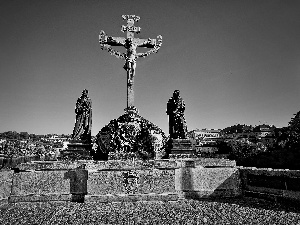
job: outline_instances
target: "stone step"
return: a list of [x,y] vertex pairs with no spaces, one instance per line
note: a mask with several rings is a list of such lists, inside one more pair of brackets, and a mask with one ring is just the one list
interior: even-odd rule
[[[180,196],[176,193],[164,193],[160,194],[154,193],[147,194],[119,194],[111,195],[113,194],[101,195],[84,195],[84,202],[103,202],[101,203],[110,202],[124,202],[147,201],[178,201]],[[27,202],[38,202],[61,201],[71,201],[76,198],[70,194],[44,194],[39,195],[35,194],[28,195],[22,195],[24,196],[16,195],[9,196],[8,203]],[[7,202],[2,202],[5,203]]]
[[42,195],[34,194],[29,194],[27,195],[12,195],[8,198],[8,202],[10,203],[25,202],[40,202],[57,201],[71,201],[71,194],[40,194]]
[[164,193],[160,194],[154,193],[150,193],[148,194],[118,194],[114,195],[110,194],[104,195],[86,195],[85,198],[85,202],[126,202],[145,201],[178,201],[180,196],[176,193]]

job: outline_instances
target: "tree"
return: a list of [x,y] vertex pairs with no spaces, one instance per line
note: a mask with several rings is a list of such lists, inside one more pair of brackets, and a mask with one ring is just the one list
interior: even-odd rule
[[234,126],[227,127],[222,130],[222,133],[227,134],[239,133],[248,132],[252,131],[253,127],[250,125],[244,125],[238,124],[236,125],[232,125]]
[[296,114],[295,115],[293,119],[292,117],[290,123],[289,121],[287,136],[287,140],[286,147],[292,150],[296,150],[300,149],[300,111]]
[[232,150],[230,154],[230,158],[236,160],[242,160],[251,156],[255,155],[256,151],[255,145],[250,143],[250,142],[243,140],[236,140],[232,141]]
[[19,139],[20,137],[19,133],[18,133],[15,131],[6,131],[8,132],[4,132],[3,134],[6,139]]
[[218,152],[216,153],[221,154],[227,154],[231,152],[232,150],[232,149],[228,143],[224,141],[216,141],[216,147],[218,148]]
[[29,139],[29,135],[28,132],[20,132],[20,139],[25,139],[25,140]]
[[289,127],[283,127],[281,128],[276,128],[274,131],[276,139],[276,146],[275,144],[274,148],[278,148],[278,147],[282,149],[284,149],[286,146],[288,139],[289,131]]

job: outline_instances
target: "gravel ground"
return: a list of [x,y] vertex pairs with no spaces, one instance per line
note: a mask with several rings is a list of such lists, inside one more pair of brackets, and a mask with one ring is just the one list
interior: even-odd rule
[[9,224],[80,224],[219,224],[288,224],[286,225],[300,224],[300,208],[291,207],[275,204],[267,201],[249,198],[243,199],[217,201],[207,201],[185,200],[174,202],[142,202],[110,203],[98,203],[94,202],[79,204],[81,203],[61,202],[28,203],[4,204],[0,206],[0,225]]

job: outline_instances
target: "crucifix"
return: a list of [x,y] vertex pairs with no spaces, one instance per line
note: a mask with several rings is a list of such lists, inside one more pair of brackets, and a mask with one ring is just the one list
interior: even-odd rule
[[[101,49],[105,49],[111,54],[121,59],[125,60],[124,68],[127,73],[127,110],[135,109],[134,104],[134,89],[133,91],[134,83],[134,79],[136,66],[136,62],[137,58],[145,57],[149,55],[158,51],[162,44],[162,35],[157,36],[157,39],[140,39],[134,37],[134,33],[139,34],[141,29],[142,28],[134,26],[134,22],[137,22],[140,18],[139,16],[131,15],[122,15],[122,19],[127,20],[127,26],[122,25],[121,31],[127,33],[126,38],[122,37],[117,37],[107,36],[103,30],[100,33],[99,37],[99,41]],[[126,48],[126,53],[122,53],[111,48],[111,46],[122,46]],[[139,47],[149,48],[151,49],[143,53],[137,53],[137,48]]]

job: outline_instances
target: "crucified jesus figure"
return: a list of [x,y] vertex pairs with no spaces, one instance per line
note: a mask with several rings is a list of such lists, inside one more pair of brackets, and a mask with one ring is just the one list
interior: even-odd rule
[[131,86],[133,85],[135,72],[136,66],[136,60],[138,56],[137,52],[136,54],[137,44],[135,44],[131,38],[130,38],[125,41],[125,46],[123,46],[127,49],[127,53],[125,59],[126,60],[123,68],[127,71],[127,84]]
[[[134,27],[134,21],[138,21],[140,18],[134,15],[122,15],[123,19],[127,21],[127,26],[122,26],[121,32],[127,32],[127,38],[121,37],[114,37],[105,35],[105,32],[103,31],[100,32],[99,40],[101,48],[107,50],[113,55],[117,57],[125,60],[124,68],[127,72],[127,109],[134,107],[134,91],[133,91],[135,71],[136,67],[136,62],[137,58],[149,56],[152,53],[156,53],[162,45],[162,35],[157,36],[157,39],[144,39],[134,38],[134,33],[140,33],[140,27]],[[111,48],[111,46],[123,46],[127,50],[126,53],[121,53]],[[149,48],[152,49],[144,53],[137,53],[137,48],[139,47]]]

